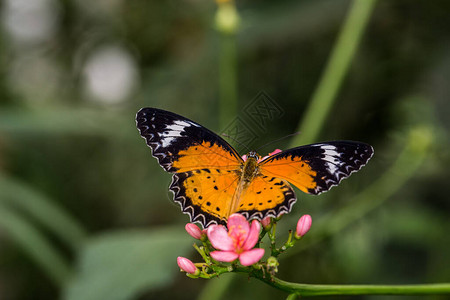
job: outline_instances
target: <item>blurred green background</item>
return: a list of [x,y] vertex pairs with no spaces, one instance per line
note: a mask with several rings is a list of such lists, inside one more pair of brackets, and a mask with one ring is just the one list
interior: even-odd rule
[[[448,282],[450,278],[449,134],[450,124],[450,50],[449,1],[378,0],[368,12],[368,22],[354,56],[344,41],[342,56],[349,55],[349,70],[343,69],[343,82],[333,77],[327,86],[321,79],[353,2],[341,0],[236,1],[239,24],[234,32],[216,25],[217,4],[212,1],[188,0],[180,1],[122,0],[100,1],[64,0],[6,0],[1,4],[0,87],[0,299],[226,299],[282,299],[287,295],[255,280],[230,273],[213,280],[190,279],[177,271],[176,256],[184,256],[201,261],[191,247],[193,240],[184,232],[184,224],[189,220],[172,201],[168,189],[171,177],[160,168],[136,130],[134,116],[140,107],[153,106],[180,113],[220,133],[263,90],[283,111],[282,117],[269,120],[263,130],[252,127],[258,138],[248,146],[255,148],[299,130],[300,134],[259,149],[261,154],[299,144],[304,139],[310,142],[340,139],[360,140],[374,145],[375,155],[365,168],[326,194],[315,197],[298,193],[299,199],[292,212],[278,223],[280,243],[302,214],[312,214],[312,229],[281,262],[279,277],[292,282],[329,284],[388,284]],[[330,111],[322,123],[307,109],[319,86],[326,95],[332,85],[336,86],[336,95],[329,95]],[[316,135],[308,136],[308,124],[321,128]],[[228,7],[223,18],[227,21],[234,11]],[[308,113],[311,123],[300,125]],[[333,72],[342,60],[338,57],[337,64],[327,70]],[[382,299],[368,296],[351,299]]]

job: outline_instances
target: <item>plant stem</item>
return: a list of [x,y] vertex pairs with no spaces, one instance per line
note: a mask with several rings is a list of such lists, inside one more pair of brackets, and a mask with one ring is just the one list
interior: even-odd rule
[[407,295],[450,294],[450,283],[429,284],[407,285],[317,285],[292,283],[273,277],[272,280],[268,278],[267,279],[257,278],[263,281],[274,287],[287,292],[294,293],[300,296],[313,296],[336,295]]
[[219,128],[224,129],[229,122],[237,115],[237,59],[236,38],[239,22],[239,16],[233,1],[226,2],[218,2],[218,7],[216,15],[216,27],[220,34],[219,72],[219,96],[220,100],[219,107],[219,111],[220,115],[219,120]]
[[334,101],[352,60],[355,55],[357,47],[361,40],[363,32],[369,19],[376,0],[354,0],[329,59],[318,85],[313,95],[309,105],[304,115],[303,120],[298,129],[302,133],[292,140],[292,146],[312,143],[316,140],[331,109]]

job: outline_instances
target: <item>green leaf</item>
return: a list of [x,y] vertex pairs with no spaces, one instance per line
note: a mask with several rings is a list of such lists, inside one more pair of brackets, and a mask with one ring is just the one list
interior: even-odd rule
[[26,183],[9,176],[0,173],[0,204],[4,203],[9,206],[13,206],[25,212],[71,247],[76,250],[81,244],[86,235],[85,229],[66,211],[56,203]]
[[24,218],[5,206],[0,204],[0,227],[2,231],[6,232],[9,238],[11,239],[52,279],[54,283],[60,286],[64,285],[70,276],[71,271],[68,264],[65,259],[57,249],[50,242],[46,237]]
[[158,288],[171,283],[172,279],[179,271],[176,261],[177,256],[185,255],[191,249],[192,239],[186,234],[182,228],[168,228],[150,231],[138,230],[108,233],[90,240],[81,254],[79,262],[79,269],[66,291],[64,299],[69,300],[95,300],[99,299],[118,300],[129,299],[143,291],[154,288]]

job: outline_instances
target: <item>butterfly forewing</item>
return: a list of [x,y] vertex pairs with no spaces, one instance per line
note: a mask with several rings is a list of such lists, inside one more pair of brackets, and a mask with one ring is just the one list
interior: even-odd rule
[[234,169],[238,168],[242,161],[240,157],[232,147],[227,142],[217,135],[199,124],[179,115],[163,110],[152,108],[143,108],[137,113],[136,118],[137,127],[142,137],[146,140],[147,144],[152,150],[152,155],[157,158],[160,165],[168,172],[185,172],[200,169],[209,168]]
[[296,186],[305,193],[318,194],[329,190],[333,186],[337,185],[343,179],[347,177],[352,173],[357,171],[366,164],[373,154],[373,148],[369,145],[364,143],[349,141],[334,141],[303,146],[287,150],[263,160],[260,164],[260,168],[261,174],[285,179]]

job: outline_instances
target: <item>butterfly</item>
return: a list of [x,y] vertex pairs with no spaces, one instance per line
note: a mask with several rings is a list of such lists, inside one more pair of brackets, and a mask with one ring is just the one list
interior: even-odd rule
[[197,123],[175,113],[155,108],[142,108],[136,115],[137,128],[161,166],[166,171],[173,174],[169,189],[174,193],[174,201],[180,205],[182,212],[189,215],[191,222],[198,222],[205,228],[213,224],[226,224],[228,217],[234,213],[240,213],[249,220],[254,219],[261,220],[266,217],[277,217],[290,212],[297,199],[290,182],[303,192],[317,195],[330,189],[352,173],[361,169],[373,155],[373,148],[365,143],[350,141],[335,141],[313,144],[289,149],[263,159],[254,151],[247,154],[245,161],[234,148],[218,135]]

